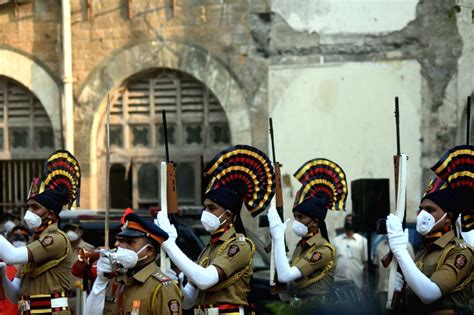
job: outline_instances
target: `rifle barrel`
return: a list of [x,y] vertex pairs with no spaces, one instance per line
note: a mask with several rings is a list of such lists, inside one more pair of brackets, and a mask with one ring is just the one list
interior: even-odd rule
[[271,141],[272,152],[273,162],[276,163],[276,158],[274,142],[274,138],[273,127],[272,119],[270,116],[269,121],[269,125],[270,129],[269,129]]
[[168,141],[167,128],[166,111],[164,110],[163,109],[162,114],[163,123],[164,135],[165,148],[166,156],[166,162],[170,162],[169,155]]
[[470,128],[471,110],[471,97],[469,96],[468,95],[467,102],[466,114],[467,118],[467,137],[466,136],[467,145],[471,144],[470,143]]
[[104,239],[105,241],[105,247],[109,249],[109,232],[110,210],[110,96],[111,95],[107,94],[107,98],[106,121],[106,176],[105,189],[106,193],[105,204],[105,235]]
[[396,139],[397,151],[397,155],[399,155],[401,154],[400,143],[400,129],[399,110],[399,98],[397,97],[395,97],[395,113],[396,131]]

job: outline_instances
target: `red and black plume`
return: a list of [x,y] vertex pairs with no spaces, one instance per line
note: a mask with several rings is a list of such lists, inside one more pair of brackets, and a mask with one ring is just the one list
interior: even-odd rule
[[60,212],[63,206],[67,206],[70,210],[74,203],[79,207],[80,201],[80,187],[81,175],[79,163],[75,157],[69,152],[65,150],[58,150],[48,158],[44,165],[43,174],[42,178],[34,178],[30,190],[28,199],[34,199],[47,208],[56,212]]
[[327,209],[340,210],[344,210],[348,192],[346,176],[341,167],[334,162],[323,158],[319,158],[308,161],[304,164],[295,172],[294,177],[303,185],[297,193],[295,200],[295,207],[301,204],[306,200],[312,198],[317,198],[323,202],[323,206]]
[[474,191],[474,146],[470,145],[461,145],[452,148],[445,152],[445,153],[437,163],[431,168],[436,174],[439,177],[443,180],[448,183],[449,187],[453,189],[463,188],[467,188]]
[[206,190],[206,197],[214,201],[229,210],[239,213],[243,201],[252,216],[256,216],[268,207],[275,192],[275,177],[273,167],[267,155],[252,146],[244,145],[237,145],[228,148],[215,156],[205,169],[205,174],[211,177],[210,182]]

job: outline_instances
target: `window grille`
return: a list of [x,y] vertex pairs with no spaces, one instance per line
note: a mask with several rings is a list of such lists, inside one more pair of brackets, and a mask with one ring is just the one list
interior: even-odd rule
[[[164,160],[164,134],[162,122],[162,110],[166,110],[168,127],[168,141],[170,149],[171,159],[177,163],[177,179],[178,199],[180,204],[193,205],[201,203],[203,157],[211,156],[231,144],[230,133],[226,116],[217,98],[203,83],[184,73],[169,69],[159,69],[136,76],[127,81],[111,99],[111,124],[110,128],[111,146],[111,159],[113,163],[123,164],[124,159],[131,163],[132,189],[133,207],[156,206],[159,202],[159,163]],[[112,187],[111,193],[112,203],[114,203],[114,192]]]
[[33,177],[41,176],[44,162],[54,149],[54,138],[52,126],[48,116],[40,101],[26,88],[12,80],[0,76],[0,178],[1,182],[0,193],[0,211],[12,210],[19,214],[25,208],[28,191]]

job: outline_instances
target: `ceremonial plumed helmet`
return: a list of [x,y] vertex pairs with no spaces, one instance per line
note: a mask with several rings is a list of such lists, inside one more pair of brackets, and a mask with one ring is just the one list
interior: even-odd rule
[[447,150],[440,159],[431,169],[438,177],[434,178],[429,184],[422,199],[428,199],[432,201],[442,208],[446,212],[451,212],[453,215],[453,223],[457,216],[461,213],[461,224],[463,231],[468,231],[474,228],[474,218],[471,214],[474,210],[474,146],[468,145],[460,145]]
[[316,158],[305,163],[294,173],[294,177],[301,182],[302,186],[297,193],[292,211],[297,211],[312,218],[317,218],[320,222],[319,227],[323,236],[328,240],[326,225],[324,221],[328,210],[344,210],[348,192],[346,177],[345,173],[339,165],[332,161],[322,158]]
[[205,193],[205,197],[211,200],[236,214],[239,214],[243,203],[252,216],[256,216],[268,207],[275,192],[275,176],[272,164],[267,155],[252,146],[244,145],[237,145],[228,148],[215,156],[205,169],[205,174],[210,177],[210,181]]
[[33,199],[47,209],[59,214],[65,205],[69,210],[74,204],[79,207],[80,201],[80,187],[81,175],[79,163],[75,157],[69,152],[65,150],[58,150],[49,157],[45,163],[42,177],[34,178],[32,182],[27,200]]

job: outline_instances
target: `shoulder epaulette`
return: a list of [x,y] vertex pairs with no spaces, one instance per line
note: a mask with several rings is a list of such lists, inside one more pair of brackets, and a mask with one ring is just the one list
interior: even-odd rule
[[157,272],[153,274],[154,279],[155,278],[163,284],[163,285],[168,286],[172,284],[172,279],[169,277],[160,272]]

